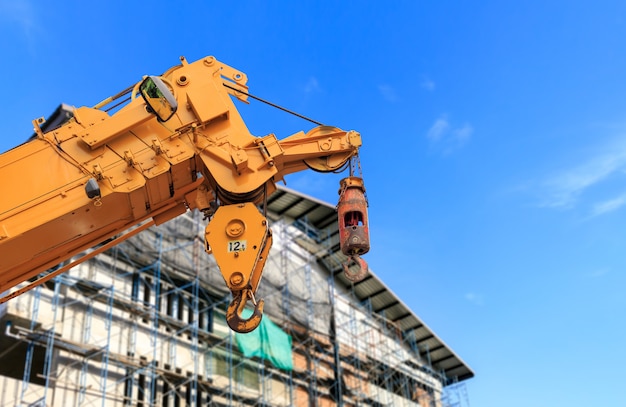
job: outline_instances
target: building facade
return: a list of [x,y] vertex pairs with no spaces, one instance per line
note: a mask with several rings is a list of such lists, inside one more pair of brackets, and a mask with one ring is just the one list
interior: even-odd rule
[[204,253],[204,222],[199,213],[190,213],[140,234],[39,287],[0,306],[0,405],[31,406],[414,406],[448,407],[469,405],[463,381],[473,376],[472,370],[394,295],[372,271],[362,282],[352,284],[343,277],[334,207],[283,187],[269,198],[267,215],[271,222],[274,242],[257,295],[266,302],[263,325],[252,334],[235,334],[226,326],[224,314],[231,297],[212,257]]

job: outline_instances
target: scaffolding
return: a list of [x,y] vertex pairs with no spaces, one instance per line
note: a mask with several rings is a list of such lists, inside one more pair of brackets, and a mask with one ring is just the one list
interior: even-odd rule
[[[375,406],[469,407],[465,384],[432,368],[427,353],[382,313],[373,311],[370,301],[360,301],[351,291],[337,285],[335,275],[328,272],[332,258],[325,255],[333,244],[332,233],[312,227],[304,217],[296,220],[276,214],[271,215],[274,241],[258,296],[266,300],[265,315],[292,337],[293,370],[284,370],[261,358],[245,358],[238,347],[235,335],[227,326],[223,315],[231,297],[212,257],[205,255],[203,237],[204,223],[195,212],[142,233],[62,275],[45,285],[10,301],[0,316],[6,327],[2,341],[13,348],[10,361],[24,366],[15,373],[0,372],[0,405],[29,406],[65,405],[70,406]],[[0,362],[10,356],[0,348]]]

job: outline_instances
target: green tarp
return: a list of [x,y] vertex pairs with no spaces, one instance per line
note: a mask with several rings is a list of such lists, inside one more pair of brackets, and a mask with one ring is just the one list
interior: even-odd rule
[[[291,336],[284,332],[274,323],[270,320],[268,316],[264,316],[261,321],[260,325],[252,332],[245,334],[236,333],[235,337],[239,348],[245,357],[258,357],[269,361],[278,368],[289,371],[293,370],[292,349],[292,340]],[[242,317],[245,318],[252,314],[252,310],[247,309],[242,313]]]

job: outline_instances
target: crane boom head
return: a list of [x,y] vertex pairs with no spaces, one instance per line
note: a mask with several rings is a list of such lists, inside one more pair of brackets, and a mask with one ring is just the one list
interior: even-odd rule
[[[308,169],[324,172],[342,170],[357,154],[362,143],[360,133],[323,125],[280,139],[273,134],[256,137],[251,134],[234,104],[235,100],[247,103],[250,95],[245,74],[209,56],[191,63],[181,56],[180,63],[159,76],[145,76],[134,85],[92,107],[78,107],[47,125],[43,119],[34,120],[35,134],[32,140],[0,156],[0,192],[4,196],[0,206],[0,292],[7,290],[102,242],[148,222],[162,223],[191,209],[199,209],[210,221],[206,232],[208,249],[214,254],[223,277],[234,297],[227,319],[234,329],[252,330],[260,320],[262,302],[254,298],[272,242],[271,232],[264,214],[257,209],[276,188],[275,183],[291,173]],[[249,320],[240,318],[240,312],[248,299],[255,303],[255,317]],[[20,184],[32,185],[26,190]]]

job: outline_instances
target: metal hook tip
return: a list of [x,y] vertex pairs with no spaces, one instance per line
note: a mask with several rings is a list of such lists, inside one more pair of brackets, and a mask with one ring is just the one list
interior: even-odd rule
[[248,333],[259,327],[263,314],[264,300],[259,300],[256,304],[250,317],[246,319],[241,318],[240,314],[243,310],[247,301],[242,298],[244,297],[241,292],[235,295],[228,308],[226,314],[226,319],[227,323],[232,330],[239,333]]
[[[367,274],[368,270],[368,265],[366,261],[362,259],[359,255],[355,254],[350,256],[348,261],[343,264],[344,275],[349,281],[354,282],[358,282],[365,278]],[[350,268],[351,262],[354,262],[357,266],[357,271]]]

